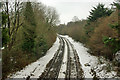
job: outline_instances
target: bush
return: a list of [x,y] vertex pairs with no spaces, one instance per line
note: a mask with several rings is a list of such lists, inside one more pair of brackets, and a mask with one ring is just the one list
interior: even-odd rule
[[[33,58],[29,59],[31,56],[32,55],[26,55],[26,53],[22,52],[19,48],[18,50],[16,49],[17,50],[13,49],[10,51],[8,49],[4,49],[6,50],[3,50],[2,55],[3,53],[2,58],[2,74],[3,76],[1,77],[5,78],[10,74],[8,73],[13,73],[19,70],[20,70],[30,63],[34,61],[35,59],[34,60],[32,59]],[[32,56],[32,58],[33,57],[35,56]]]
[[[98,26],[95,28],[94,32],[89,39],[89,40],[88,44],[92,51],[93,51],[94,55],[99,55],[106,56],[104,57],[111,59],[109,60],[113,60],[113,54],[114,50],[112,49],[116,49],[115,46],[111,48],[110,45],[112,46],[112,44],[117,44],[116,46],[116,48],[118,44],[116,43],[111,43],[111,41],[109,46],[105,46],[104,43],[106,43],[110,41],[108,40],[114,41],[114,39],[108,39],[110,40],[107,39],[111,37],[117,37],[118,36],[117,31],[113,29],[110,27],[109,28],[109,24],[117,22],[118,18],[117,20],[117,16],[114,16],[118,13],[116,12],[115,12],[109,17],[103,18],[98,20],[97,23],[99,21],[100,22]],[[107,38],[104,37],[106,36],[108,36],[108,38]],[[103,43],[103,38],[104,38],[104,42]]]
[[9,40],[8,29],[7,28],[3,28],[2,31],[2,45],[4,46],[8,43],[10,39]]
[[48,49],[48,45],[46,41],[46,40],[43,35],[41,36],[36,38],[35,48],[35,52],[36,56],[40,57],[41,56],[45,55],[45,54]]

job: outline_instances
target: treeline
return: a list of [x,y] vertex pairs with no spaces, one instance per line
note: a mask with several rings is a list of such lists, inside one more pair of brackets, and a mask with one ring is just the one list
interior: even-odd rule
[[106,7],[105,6],[105,5],[100,3],[90,11],[90,15],[88,16],[87,20],[79,20],[70,22],[66,25],[63,24],[59,25],[58,29],[60,29],[60,31],[57,31],[61,34],[66,34],[70,36],[74,39],[83,43],[87,47],[91,50],[89,52],[93,55],[99,56],[103,56],[108,59],[112,61],[113,61],[115,56],[116,52],[120,50],[120,28],[119,24],[120,20],[120,5],[116,2],[114,2],[111,9]]
[[30,63],[36,60],[42,56],[45,55],[46,51],[51,47],[56,39],[56,31],[55,29],[56,25],[59,21],[59,17],[56,11],[53,7],[48,7],[42,4],[43,3],[33,2],[22,2],[15,0],[16,1],[8,2],[3,2],[1,3],[2,7],[2,12],[0,12],[2,15],[2,28],[1,26],[2,32],[2,48],[3,46],[2,53],[2,75],[3,79],[7,77],[10,73],[13,73],[21,69]]

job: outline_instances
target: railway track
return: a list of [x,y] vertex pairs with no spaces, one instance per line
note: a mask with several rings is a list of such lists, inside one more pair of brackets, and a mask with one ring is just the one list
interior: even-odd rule
[[49,79],[57,79],[59,75],[60,70],[62,63],[64,55],[65,47],[66,45],[67,47],[67,63],[65,75],[65,79],[67,80],[70,79],[68,80],[73,79],[78,79],[82,80],[84,76],[83,75],[83,71],[81,67],[81,64],[80,64],[78,55],[76,51],[71,43],[68,39],[58,36],[58,37],[60,40],[60,44],[59,48],[55,54],[54,55],[54,56],[49,62],[46,66],[46,68],[42,74],[42,76],[41,74],[38,80]]
[[65,38],[66,44],[67,42],[68,50],[68,57],[67,61],[68,59],[67,64],[66,77],[65,77],[67,80],[70,79],[68,80],[73,79],[78,79],[82,80],[84,76],[83,75],[83,71],[81,67],[81,64],[80,64],[78,55],[76,51],[73,46],[69,40]]
[[59,74],[59,73],[62,62],[64,53],[65,42],[64,41],[59,35],[58,37],[60,40],[60,44],[59,48],[55,54],[53,58],[54,59],[51,59],[49,63],[47,65],[45,70],[39,78],[38,80],[45,79],[54,79],[52,78],[57,79]]

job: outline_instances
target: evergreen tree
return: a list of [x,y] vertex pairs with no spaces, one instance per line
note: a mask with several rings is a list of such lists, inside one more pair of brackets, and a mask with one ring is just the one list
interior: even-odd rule
[[35,31],[36,25],[34,15],[33,9],[31,3],[32,2],[27,2],[25,8],[24,14],[24,18],[23,31],[23,36],[24,38],[22,48],[24,51],[30,52],[34,52],[35,40],[36,35],[35,37]]
[[102,4],[99,3],[97,7],[93,7],[93,9],[92,9],[88,18],[88,21],[93,22],[99,18],[101,17],[108,16],[112,13],[112,10],[109,9],[104,7],[106,5]]
[[105,45],[110,47],[113,52],[113,54],[114,56],[116,52],[120,50],[120,22],[119,24],[120,20],[120,14],[119,16],[120,12],[120,7],[119,3],[114,3],[114,6],[115,4],[117,11],[118,9],[118,22],[114,23],[115,24],[110,24],[110,27],[114,29],[118,32],[118,36],[116,37],[108,38],[110,37],[105,37],[103,40]]

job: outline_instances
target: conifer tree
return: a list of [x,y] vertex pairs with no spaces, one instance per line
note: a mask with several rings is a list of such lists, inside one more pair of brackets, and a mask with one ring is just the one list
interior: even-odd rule
[[96,7],[92,7],[94,8],[90,11],[90,16],[88,17],[88,21],[93,22],[99,18],[101,17],[108,16],[112,13],[112,10],[111,10],[107,8],[106,9],[104,4],[100,4],[100,2]]
[[23,15],[24,13],[24,18],[23,31],[23,36],[24,38],[22,48],[24,51],[33,52],[34,50],[33,51],[35,44],[35,31],[36,25],[35,21],[34,14],[31,2],[26,2],[26,4],[25,9]]

